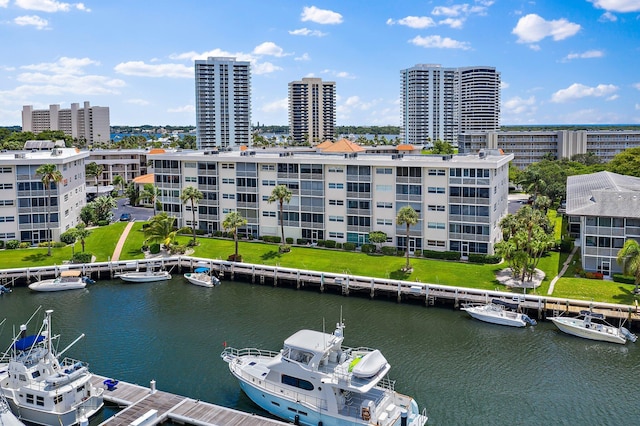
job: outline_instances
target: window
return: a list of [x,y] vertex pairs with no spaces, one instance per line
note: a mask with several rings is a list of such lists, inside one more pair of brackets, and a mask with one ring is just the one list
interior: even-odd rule
[[393,190],[393,185],[377,185],[375,186],[376,192],[392,192]]
[[235,194],[223,194],[223,199],[235,199]]
[[344,217],[342,216],[331,216],[330,214],[329,219],[329,221],[332,222],[344,222]]
[[393,225],[393,220],[391,219],[377,219],[376,222],[377,225]]
[[263,217],[276,217],[276,212],[274,211],[263,211],[262,214]]
[[392,168],[385,168],[377,167],[376,170],[376,174],[378,174],[391,175],[393,172]]
[[427,240],[427,246],[432,247],[445,247],[445,241],[435,240]]
[[329,201],[329,205],[336,205],[340,206],[344,205],[344,200],[340,200],[330,199]]
[[329,183],[329,189],[344,189],[344,184],[342,183]]
[[298,388],[309,391],[314,390],[314,387],[312,383],[308,381],[291,376],[283,374],[281,377],[281,381],[283,384]]
[[428,205],[428,211],[435,211],[444,212],[445,210],[445,206],[443,205]]
[[222,169],[235,169],[235,164],[233,163],[222,163],[221,166]]
[[441,187],[428,187],[428,193],[435,194],[444,194],[445,192],[445,188]]
[[193,162],[185,162],[184,165],[185,168],[195,168],[197,167],[197,163]]
[[430,229],[445,229],[445,225],[444,223],[428,222],[428,226],[426,226]]
[[445,176],[445,170],[443,169],[428,169],[428,175],[431,176]]
[[334,238],[343,239],[344,237],[344,233],[338,232],[329,232],[329,236],[330,238]]
[[342,173],[344,172],[344,168],[340,166],[332,166],[328,168],[328,172],[333,173]]
[[261,170],[264,171],[275,171],[275,165],[273,164],[262,164],[261,166]]
[[53,403],[56,405],[62,402],[63,400],[63,395],[55,395],[53,399]]
[[262,180],[262,186],[276,186],[276,181],[274,180]]
[[231,178],[222,178],[222,184],[230,184],[235,185],[235,179]]
[[197,183],[197,177],[195,177],[187,176],[186,178],[185,176],[185,181],[188,182]]
[[377,202],[376,205],[377,208],[381,208],[392,209],[393,207],[393,203],[391,202]]

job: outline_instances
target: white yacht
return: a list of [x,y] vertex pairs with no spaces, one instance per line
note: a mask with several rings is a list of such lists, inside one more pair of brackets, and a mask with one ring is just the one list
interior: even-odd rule
[[12,412],[10,408],[8,403],[2,394],[0,392],[0,426],[25,426]]
[[53,425],[68,426],[83,423],[102,408],[104,389],[94,387],[91,382],[92,375],[89,371],[86,363],[68,358],[60,359],[63,354],[85,335],[79,337],[62,351],[57,352],[52,342],[60,336],[52,335],[51,324],[52,310],[47,310],[43,323],[36,335],[26,335],[27,325],[21,325],[19,335],[15,336],[10,346],[0,359],[0,391],[5,397],[13,413],[22,421],[40,425]]
[[151,270],[145,271],[137,271],[127,272],[116,275],[118,277],[122,280],[126,282],[140,283],[147,282],[153,282],[170,280],[171,276],[169,272],[164,270],[155,271]]
[[51,279],[41,280],[31,284],[27,287],[34,291],[47,292],[80,289],[84,289],[88,283],[91,284],[95,282],[87,277],[81,276],[81,271],[75,270],[71,270],[69,271],[62,271],[58,277]]
[[332,334],[309,330],[300,330],[285,340],[283,348],[279,353],[251,348],[242,349],[226,348],[221,355],[228,364],[231,372],[239,381],[242,390],[259,406],[277,417],[302,425],[340,426],[345,425],[370,425],[389,426],[394,425],[423,426],[427,420],[426,413],[420,411],[415,400],[394,390],[394,383],[386,377],[391,367],[380,351],[368,348],[350,348],[342,346],[344,325],[341,321]]
[[528,324],[532,325],[536,325],[536,321],[525,314],[517,311],[519,304],[507,302],[499,299],[493,299],[490,303],[477,305],[471,304],[466,304],[460,309],[465,311],[473,318],[486,322],[502,325],[520,327],[524,327]]
[[637,336],[624,327],[616,327],[606,322],[603,314],[593,312],[589,310],[583,310],[578,317],[568,317],[558,316],[549,318],[560,330],[568,334],[587,339],[621,344],[625,344],[628,340],[635,343]]

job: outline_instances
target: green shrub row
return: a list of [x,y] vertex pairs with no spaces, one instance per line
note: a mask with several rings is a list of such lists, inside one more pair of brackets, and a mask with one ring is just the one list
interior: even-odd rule
[[622,274],[614,274],[613,277],[613,281],[628,284],[635,284],[635,277],[631,276],[626,276]]
[[423,250],[422,253],[423,257],[434,259],[452,260],[459,261],[461,257],[461,253],[453,251],[441,251],[427,250]]
[[78,252],[74,254],[72,258],[72,262],[77,263],[90,263],[93,257],[92,253],[84,252]]
[[498,264],[503,259],[497,255],[475,254],[468,254],[468,260],[470,263],[487,264]]

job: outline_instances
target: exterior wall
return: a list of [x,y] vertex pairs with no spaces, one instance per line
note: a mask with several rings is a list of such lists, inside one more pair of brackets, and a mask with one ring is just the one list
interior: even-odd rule
[[251,139],[251,103],[250,62],[238,61],[234,58],[211,57],[206,60],[196,60],[195,66],[196,112],[197,142],[198,149],[203,149],[237,147],[243,145],[249,146]]
[[292,200],[283,206],[285,237],[313,241],[330,239],[339,242],[353,242],[359,245],[367,242],[369,231],[382,231],[388,234],[390,243],[401,249],[406,247],[406,226],[397,227],[395,219],[400,208],[409,204],[420,213],[420,222],[410,229],[409,247],[411,251],[424,249],[441,250],[455,250],[467,254],[476,252],[493,254],[493,245],[502,238],[498,222],[507,213],[508,165],[513,156],[425,156],[415,155],[344,154],[340,155],[280,152],[224,152],[205,155],[201,152],[186,151],[153,155],[156,184],[164,192],[160,200],[164,210],[178,217],[179,226],[191,225],[191,210],[179,201],[179,194],[185,186],[196,186],[206,196],[198,205],[197,228],[210,232],[222,229],[221,223],[229,212],[237,211],[248,219],[248,226],[239,233],[256,237],[264,235],[280,236],[279,204],[266,202],[276,184],[286,184],[292,192]]
[[[35,243],[47,240],[47,212],[51,213],[50,223],[53,240],[58,240],[61,233],[75,226],[80,222],[79,215],[85,204],[84,162],[89,153],[78,152],[74,149],[56,148],[51,151],[23,152],[4,153],[0,155],[0,218],[0,239],[5,241],[13,239]],[[50,193],[43,187],[40,176],[34,171],[43,164],[55,164],[64,177],[58,186],[53,185]],[[47,211],[47,200],[51,200],[50,209]]]
[[60,130],[75,139],[85,139],[89,145],[98,142],[106,142],[110,140],[110,116],[108,107],[91,107],[89,102],[84,102],[84,108],[79,108],[78,103],[72,103],[70,109],[60,109],[60,105],[50,105],[49,110],[34,110],[31,105],[23,106],[22,117],[22,127],[23,131],[29,131],[36,134],[50,130]]
[[[93,162],[103,166],[104,170],[102,176],[98,180],[98,186],[105,186],[112,185],[113,179],[116,175],[122,176],[127,184],[134,180],[138,176],[144,175],[151,172],[147,166],[149,151],[140,149],[110,150],[97,149],[89,151],[89,155],[86,161],[87,164]],[[89,187],[95,187],[96,183],[94,177],[86,177],[86,185]]]
[[318,78],[303,78],[302,81],[289,82],[289,120],[290,136],[294,142],[300,144],[308,142],[314,146],[327,140],[333,140],[335,135],[336,104],[335,91],[335,82],[324,82]]
[[600,272],[609,277],[615,273],[622,273],[622,267],[616,261],[618,251],[622,248],[626,239],[634,239],[640,242],[640,218],[622,218],[584,216],[579,217],[581,233],[579,241],[582,259],[583,269],[590,272]]

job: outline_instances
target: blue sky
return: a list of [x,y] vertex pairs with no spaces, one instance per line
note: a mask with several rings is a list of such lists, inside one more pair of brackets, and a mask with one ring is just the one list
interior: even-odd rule
[[337,82],[337,125],[400,125],[400,70],[425,62],[450,67],[481,65],[496,67],[502,78],[501,124],[593,124],[640,123],[640,0],[555,0],[379,1],[355,0],[299,2],[292,0],[221,1],[217,0],[87,0],[83,3],[69,3],[52,0],[0,0],[0,34],[2,57],[0,64],[0,125],[20,125],[22,105],[33,105],[37,110],[56,103],[67,109],[72,102],[110,107],[111,125],[195,125],[194,60],[214,56],[232,56],[252,62],[252,123],[287,124],[287,83],[311,76]]

